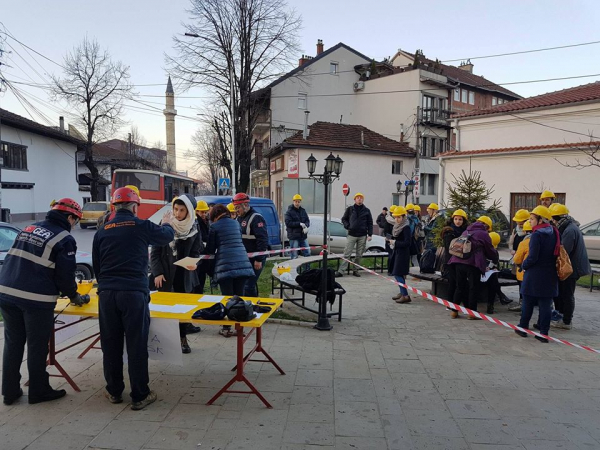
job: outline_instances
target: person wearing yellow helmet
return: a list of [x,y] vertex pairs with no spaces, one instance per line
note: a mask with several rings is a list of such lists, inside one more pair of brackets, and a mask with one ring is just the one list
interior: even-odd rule
[[544,190],[540,196],[540,204],[548,208],[554,201],[556,197],[555,195],[552,191],[548,190]]
[[411,245],[410,249],[411,259],[412,266],[417,266],[422,250],[422,242],[424,237],[423,224],[415,213],[415,204],[410,203],[405,206],[407,213],[407,217],[410,228],[411,236]]
[[550,206],[549,210],[552,215],[552,219],[560,234],[561,242],[569,256],[573,270],[573,274],[564,281],[559,281],[559,293],[558,297],[554,299],[555,307],[557,312],[553,312],[551,326],[554,327],[568,330],[572,328],[572,321],[575,304],[574,294],[577,280],[582,276],[591,274],[591,268],[586,248],[583,239],[583,235],[578,222],[570,216],[568,208],[564,205],[558,203],[554,203]]
[[438,205],[434,203],[430,203],[430,204],[427,208],[428,216],[425,222],[424,228],[425,246],[426,249],[435,249],[435,244],[434,246],[432,232],[435,227],[437,220],[439,217],[439,209]]
[[[202,200],[198,200],[195,210],[199,231],[204,248],[207,246],[210,229],[209,212],[210,208],[206,201]],[[211,262],[207,261],[201,261],[197,266],[196,272],[198,276],[198,285],[195,287],[193,292],[199,294],[204,294],[204,289],[205,287],[207,274],[210,275],[211,271]],[[197,327],[190,323],[187,326],[187,333],[190,334],[200,331],[199,327]]]
[[[347,261],[355,250],[356,255],[355,260],[356,264],[360,264],[362,256],[365,250],[367,241],[371,241],[373,232],[373,219],[370,211],[364,204],[364,195],[360,192],[355,194],[354,199],[354,205],[348,207],[345,212],[342,218],[342,222],[344,227],[348,232],[344,253],[344,257]],[[348,267],[348,262],[344,260],[340,265],[338,270],[335,274],[336,277],[342,277],[343,273]],[[357,277],[361,276],[358,270],[354,268],[353,275]]]
[[[291,248],[309,247],[307,238],[310,221],[306,210],[301,206],[302,198],[299,194],[293,195],[293,203],[288,208],[285,214],[285,221],[287,236]],[[310,256],[310,250],[306,249],[300,251],[301,255],[305,257]],[[291,259],[296,259],[298,256],[298,251],[291,251]]]
[[[395,278],[398,283],[405,284],[405,276],[409,273],[410,259],[410,249],[412,237],[405,207],[399,206],[395,210],[393,214],[395,221],[391,236],[388,240],[393,251],[392,256],[391,273]],[[402,304],[411,302],[411,299],[405,286],[399,286],[399,293],[391,298],[396,302]]]
[[520,242],[522,241],[525,236],[525,232],[523,229],[523,224],[529,220],[529,212],[525,209],[519,209],[511,220],[517,224],[513,229],[513,230],[509,239],[508,246],[512,256],[515,254]]
[[[548,335],[551,319],[552,310],[551,306],[554,298],[558,296],[558,277],[556,267],[556,259],[560,252],[560,238],[558,230],[549,223],[552,217],[548,208],[540,204],[530,212],[530,222],[533,231],[529,243],[529,256],[522,262],[522,267],[525,272],[521,288],[522,304],[521,318],[519,324],[521,328],[528,329],[533,312],[534,306],[538,305],[539,311],[538,325],[541,334]],[[527,333],[515,329],[515,333],[523,337],[527,337]],[[545,343],[549,342],[546,338],[535,336],[538,341]]]
[[227,205],[227,209],[230,215],[230,218],[235,219],[237,218],[237,213],[235,207],[236,206],[232,203],[230,203]]
[[[448,281],[447,299],[454,302],[454,295],[456,288],[456,265],[447,264],[451,256],[449,249],[451,242],[462,235],[468,226],[467,215],[462,209],[457,209],[452,213],[452,217],[448,219],[441,231],[441,238],[444,244],[444,253],[441,261],[441,265],[440,269],[442,274]],[[451,308],[451,317],[454,319],[458,318],[459,314],[457,310]]]

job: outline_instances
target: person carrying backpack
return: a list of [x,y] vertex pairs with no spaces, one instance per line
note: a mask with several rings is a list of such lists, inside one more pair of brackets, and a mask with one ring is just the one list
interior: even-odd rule
[[[452,256],[449,252],[449,248],[452,241],[462,235],[467,228],[468,224],[466,211],[457,208],[452,214],[451,219],[447,222],[445,227],[441,231],[441,237],[444,244],[444,251],[442,263],[442,276],[448,280],[448,291],[447,296],[449,301],[455,302],[454,295],[456,288],[456,265],[447,264]],[[451,316],[454,320],[459,317],[458,310],[451,309]]]

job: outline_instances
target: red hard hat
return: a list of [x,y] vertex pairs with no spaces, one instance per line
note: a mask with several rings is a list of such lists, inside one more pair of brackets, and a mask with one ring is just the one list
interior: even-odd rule
[[67,212],[76,216],[81,220],[82,214],[82,210],[80,205],[71,198],[63,198],[57,201],[53,201],[51,204],[52,210],[57,210]]
[[111,203],[114,204],[133,202],[140,206],[140,198],[138,194],[133,190],[127,187],[122,187],[115,190],[113,194]]
[[238,193],[233,197],[232,201],[234,205],[237,205],[250,202],[250,197],[245,193]]

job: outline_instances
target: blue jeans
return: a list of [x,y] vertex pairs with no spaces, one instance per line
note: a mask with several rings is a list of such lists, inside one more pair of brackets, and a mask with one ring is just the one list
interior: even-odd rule
[[46,370],[46,363],[48,352],[48,345],[53,328],[54,320],[52,309],[29,308],[18,304],[3,302],[0,307],[4,322],[4,332],[5,340],[4,345],[2,379],[2,394],[9,399],[13,399],[17,397],[20,391],[20,369],[24,354],[25,344],[27,344],[27,364],[29,375],[29,397],[42,397],[52,390],[49,380],[49,376]]
[[[401,286],[399,286],[400,292],[403,296],[408,296],[408,292],[407,289]],[[405,281],[404,277],[395,275],[397,276],[394,276],[397,282],[405,284]]]
[[519,325],[522,328],[529,329],[529,323],[533,314],[533,310],[536,305],[539,307],[539,317],[538,322],[541,334],[548,335],[550,325],[552,308],[551,307],[553,300],[551,297],[540,297],[523,294],[521,318]]
[[101,343],[103,355],[104,376],[107,383],[106,390],[113,396],[121,396],[125,387],[123,379],[123,350],[125,341],[128,358],[128,369],[131,388],[131,397],[133,402],[143,401],[149,395],[148,354],[147,347],[150,321],[149,302],[149,295],[143,292],[135,291],[113,291],[107,290],[99,293],[99,319]]
[[254,276],[247,278],[245,282],[244,289],[244,295],[250,297],[258,297],[258,289],[257,282],[263,269],[264,269],[265,262],[263,261],[260,269],[254,269],[254,261],[250,261],[253,267],[254,272]]
[[[308,244],[307,239],[290,239],[289,243],[290,247],[291,248],[308,247]],[[301,255],[305,257],[306,257],[310,256],[310,252],[309,248],[304,250],[300,250]],[[291,251],[291,259],[296,259],[298,256],[298,251]]]

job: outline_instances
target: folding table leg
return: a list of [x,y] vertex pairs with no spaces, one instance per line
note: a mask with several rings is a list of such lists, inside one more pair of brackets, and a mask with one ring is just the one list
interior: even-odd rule
[[49,376],[56,377],[61,377],[65,378],[67,382],[71,385],[74,390],[78,392],[81,392],[80,388],[77,385],[62,366],[56,361],[56,352],[55,333],[54,329],[50,337],[49,348],[49,357],[47,362],[47,366],[55,366],[58,371],[59,371],[60,375],[49,374]]

